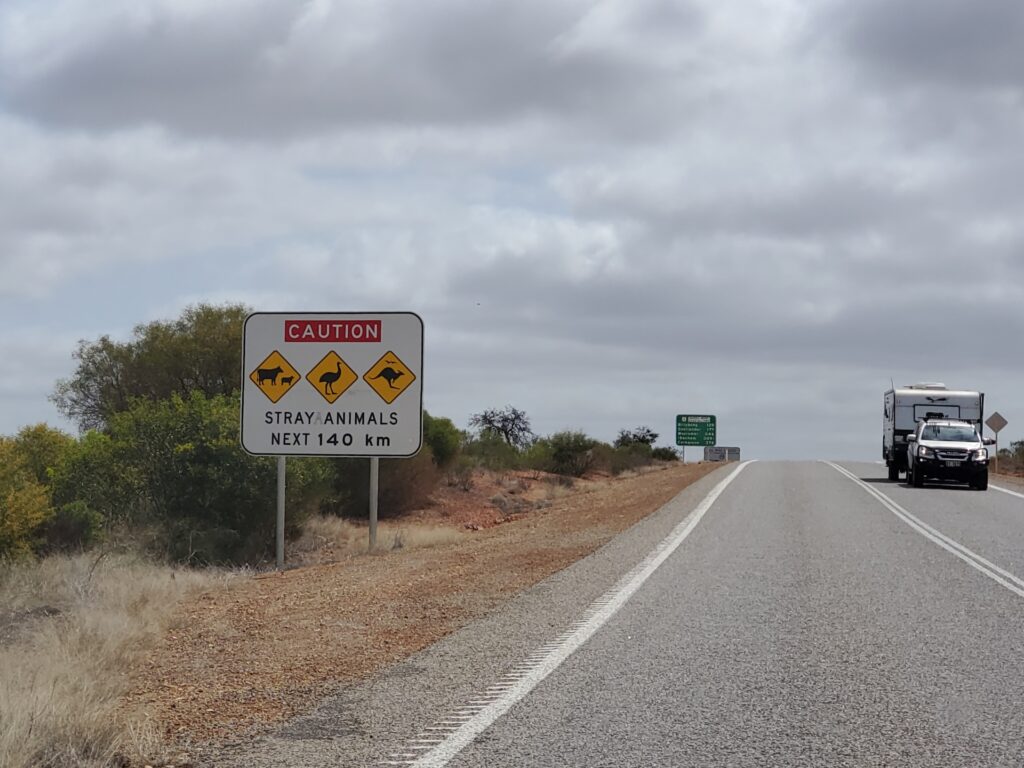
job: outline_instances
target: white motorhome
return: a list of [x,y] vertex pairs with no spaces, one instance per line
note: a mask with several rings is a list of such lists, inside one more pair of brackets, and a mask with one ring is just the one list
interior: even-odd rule
[[942,383],[921,383],[887,391],[884,396],[883,437],[883,458],[888,468],[889,480],[898,480],[899,473],[907,471],[907,436],[915,431],[918,422],[925,419],[949,419],[971,422],[981,435],[983,419],[984,394],[978,391],[950,390]]

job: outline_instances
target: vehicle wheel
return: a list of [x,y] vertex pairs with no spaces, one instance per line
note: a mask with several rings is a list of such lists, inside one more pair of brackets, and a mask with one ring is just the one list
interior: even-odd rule
[[978,490],[985,491],[988,487],[988,476],[987,472],[974,483],[974,487]]
[[923,474],[915,468],[912,483],[914,488],[919,488],[923,487],[924,483],[924,479]]
[[888,479],[891,481],[897,481],[899,478],[899,467],[893,462],[888,464]]
[[908,464],[906,471],[906,479],[905,481],[907,486],[913,485],[913,473],[912,464]]

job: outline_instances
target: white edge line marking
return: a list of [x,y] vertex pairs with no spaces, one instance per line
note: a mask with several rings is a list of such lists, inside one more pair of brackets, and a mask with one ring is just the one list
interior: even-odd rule
[[1014,491],[998,486],[990,484],[990,488],[1012,496],[1024,499],[1024,493],[1021,493]]
[[938,531],[925,523],[884,494],[871,487],[847,470],[831,462],[824,462],[857,484],[877,499],[888,509],[912,528],[973,567],[982,573],[1019,596],[1024,597],[1024,581]]
[[685,519],[678,524],[668,536],[612,589],[612,595],[607,593],[588,609],[588,618],[562,642],[554,647],[518,681],[498,698],[452,733],[440,744],[410,763],[414,768],[441,768],[530,692],[580,647],[618,611],[668,557],[680,546],[727,487],[751,461],[742,463],[717,485]]

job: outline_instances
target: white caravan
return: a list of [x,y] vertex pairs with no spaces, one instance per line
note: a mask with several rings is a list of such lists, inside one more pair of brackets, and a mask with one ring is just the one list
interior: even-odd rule
[[897,480],[900,473],[907,470],[907,436],[915,431],[918,422],[925,419],[949,419],[971,422],[982,435],[984,394],[978,391],[950,390],[942,383],[923,383],[888,390],[884,396],[883,437],[883,457],[888,468],[889,480]]

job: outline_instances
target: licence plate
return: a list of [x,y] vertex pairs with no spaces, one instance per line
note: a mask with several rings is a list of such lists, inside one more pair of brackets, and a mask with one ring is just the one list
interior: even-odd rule
[[946,460],[943,464],[947,467],[957,467],[961,466],[963,462],[960,460]]

